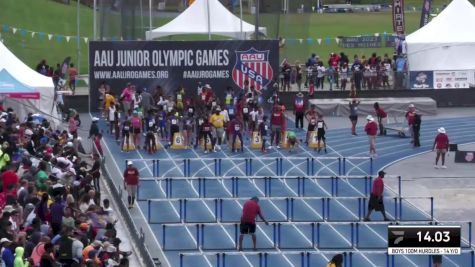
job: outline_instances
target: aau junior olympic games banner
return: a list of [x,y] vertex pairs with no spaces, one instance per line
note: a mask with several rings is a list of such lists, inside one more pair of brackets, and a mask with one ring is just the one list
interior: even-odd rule
[[160,84],[165,94],[172,95],[179,86],[184,86],[188,94],[195,96],[198,82],[211,85],[217,95],[222,99],[227,87],[242,88],[246,80],[258,90],[262,91],[264,100],[272,96],[273,81],[278,78],[279,57],[278,40],[249,41],[234,40],[232,41],[90,41],[89,46],[89,58],[90,92],[91,109],[96,110],[99,95],[98,88],[102,81],[106,81],[110,86],[114,94],[119,95],[128,82],[135,84],[137,89],[147,88],[150,93]]

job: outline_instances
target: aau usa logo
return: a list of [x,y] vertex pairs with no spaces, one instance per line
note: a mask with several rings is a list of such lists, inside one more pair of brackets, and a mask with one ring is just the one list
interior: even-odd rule
[[232,76],[233,80],[240,88],[244,88],[245,81],[248,81],[250,87],[254,87],[257,91],[267,87],[271,83],[273,76],[273,70],[269,62],[269,50],[259,51],[252,47],[252,48],[246,51],[235,51],[236,55],[236,62],[234,67],[232,71]]

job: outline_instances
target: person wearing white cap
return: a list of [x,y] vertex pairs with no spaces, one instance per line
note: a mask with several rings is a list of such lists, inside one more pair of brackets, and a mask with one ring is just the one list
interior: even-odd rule
[[449,139],[447,134],[445,128],[441,127],[438,129],[438,133],[435,138],[432,151],[436,150],[436,156],[434,168],[438,169],[439,168],[438,163],[439,159],[441,159],[441,168],[446,170],[447,166],[445,164],[445,154],[446,154],[449,147]]
[[131,161],[127,161],[127,167],[124,172],[123,177],[124,175],[124,188],[127,190],[128,194],[128,205],[129,209],[133,207],[134,206],[136,194],[139,183],[139,178],[140,174],[137,168],[133,166],[133,162]]
[[374,116],[368,115],[367,118],[367,124],[365,125],[365,129],[364,129],[368,136],[369,140],[369,152],[370,156],[376,156],[376,137],[378,130],[378,126],[373,117]]
[[410,104],[406,113],[405,116],[408,123],[408,127],[411,137],[411,143],[414,143],[414,134],[413,127],[415,118],[416,110],[414,104]]

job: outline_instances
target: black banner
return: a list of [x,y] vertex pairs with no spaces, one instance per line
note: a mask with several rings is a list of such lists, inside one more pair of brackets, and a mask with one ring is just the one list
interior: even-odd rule
[[461,247],[461,226],[419,226],[397,225],[388,225],[388,247],[393,248],[398,248],[409,247],[413,248],[422,247]]
[[199,82],[210,85],[218,97],[222,98],[228,86],[235,88],[243,88],[245,81],[258,90],[261,90],[263,99],[269,98],[272,94],[274,82],[278,76],[279,67],[278,40],[263,40],[261,41],[123,41],[94,41],[89,43],[90,98],[92,111],[97,109],[100,83],[104,81],[109,84],[114,94],[119,95],[128,82],[135,84],[137,89],[147,88],[151,93],[158,86],[162,87],[164,94],[172,96],[179,86],[183,86],[188,94],[195,96]]
[[400,34],[404,34],[405,30],[404,8],[404,0],[393,0],[393,6],[392,10],[393,20],[393,29],[395,33]]
[[432,0],[424,0],[423,3],[421,14],[420,26],[421,28],[426,25],[429,21],[430,14],[431,8]]

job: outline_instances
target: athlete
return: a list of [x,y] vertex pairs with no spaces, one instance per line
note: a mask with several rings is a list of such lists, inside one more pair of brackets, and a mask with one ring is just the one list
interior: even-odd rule
[[308,127],[306,137],[306,144],[309,144],[310,138],[310,133],[316,130],[316,122],[318,117],[318,113],[316,110],[316,106],[313,104],[312,103],[310,110],[309,110],[305,113],[305,117],[308,122]]
[[297,137],[295,133],[296,132],[291,131],[287,131],[287,139],[289,146],[289,152],[291,153],[295,147],[298,143]]
[[321,114],[316,123],[317,127],[317,135],[318,149],[318,153],[320,153],[321,149],[320,143],[321,145],[321,140],[323,140],[324,152],[327,153],[326,145],[325,130],[328,129],[328,128],[324,120],[323,119],[323,114],[322,116]]
[[305,100],[304,100],[302,92],[298,92],[294,101],[294,105],[295,123],[295,128],[298,129],[303,129],[303,123],[305,112]]

